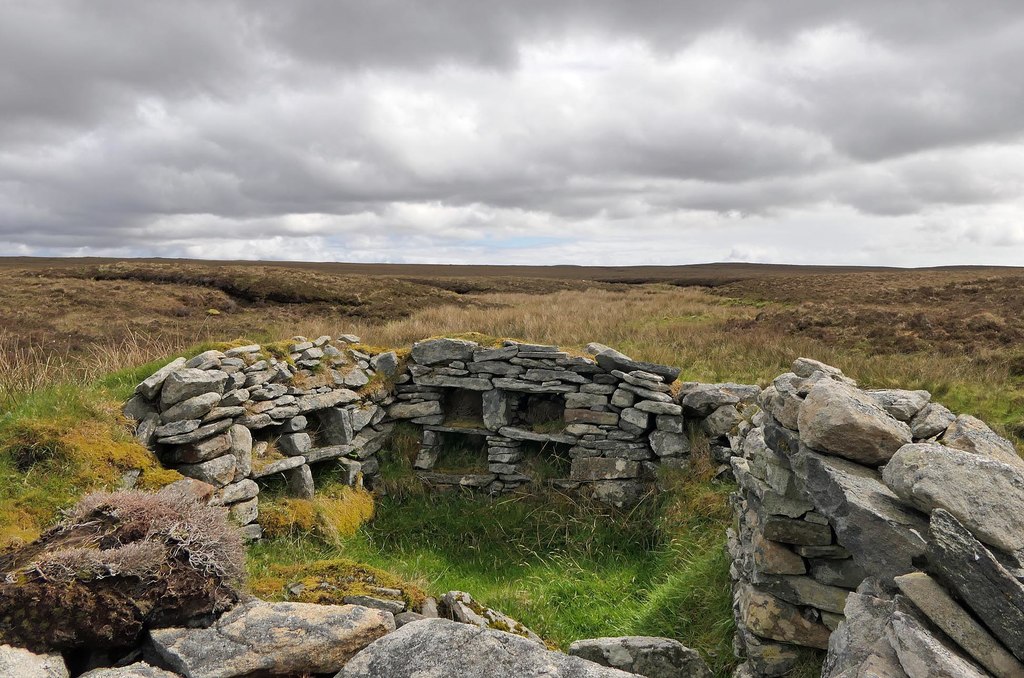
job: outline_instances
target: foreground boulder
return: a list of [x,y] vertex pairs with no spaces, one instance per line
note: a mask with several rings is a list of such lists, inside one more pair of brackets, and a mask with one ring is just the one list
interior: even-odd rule
[[843,457],[862,464],[877,466],[886,463],[902,445],[911,442],[911,434],[909,426],[891,416],[868,394],[853,386],[829,379],[821,379],[812,389],[800,407],[798,425],[802,441],[815,450]]
[[41,655],[33,653],[28,650],[7,645],[0,645],[0,676],[6,677],[31,678],[69,678],[69,673],[60,654],[56,653]]
[[464,678],[524,678],[530,676],[542,676],[546,678],[629,678],[635,675],[596,664],[587,660],[547,650],[536,643],[508,633],[440,619],[427,619],[408,624],[371,644],[352,658],[335,678],[422,678],[448,676]]
[[352,605],[322,605],[303,603],[268,603],[256,600],[239,606],[223,616],[210,628],[169,628],[150,631],[152,649],[164,663],[187,678],[231,678],[254,675],[267,676],[284,676],[331,673],[339,670],[354,655],[375,640],[395,629],[394,619],[390,612]]
[[177,674],[152,666],[144,662],[138,662],[128,666],[112,668],[103,668],[89,671],[78,678],[178,678]]
[[569,647],[569,654],[606,666],[649,678],[711,678],[711,672],[698,653],[675,640],[656,637],[627,636],[590,639],[576,641]]
[[194,495],[171,486],[157,493],[131,492],[89,494],[59,524],[30,545],[0,554],[0,641],[42,652],[84,648],[95,650],[132,647],[147,628],[193,623],[226,610],[238,600],[237,586],[244,576],[244,547],[237,529],[229,525],[225,511],[199,503]]

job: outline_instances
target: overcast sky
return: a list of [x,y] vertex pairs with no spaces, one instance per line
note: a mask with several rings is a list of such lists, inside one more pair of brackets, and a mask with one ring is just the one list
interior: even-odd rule
[[79,255],[461,263],[677,264],[712,261],[925,265],[976,263],[1024,265],[1024,5],[1020,1],[760,0],[697,2],[678,0],[326,0],[314,1],[0,0],[0,255]]

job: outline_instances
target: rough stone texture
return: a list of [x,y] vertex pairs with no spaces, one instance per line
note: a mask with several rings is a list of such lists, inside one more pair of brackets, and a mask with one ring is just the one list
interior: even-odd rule
[[1018,678],[1024,675],[1024,666],[994,639],[990,633],[956,602],[942,586],[925,573],[913,573],[897,577],[895,581],[901,591],[940,629],[980,664],[999,678]]
[[904,444],[911,442],[910,427],[890,416],[868,395],[852,386],[828,379],[817,382],[800,407],[798,422],[801,440],[813,449],[869,465],[882,465]]
[[1024,470],[1024,460],[1017,453],[1012,443],[994,433],[984,422],[970,415],[960,415],[946,430],[941,439],[944,445],[970,453],[988,457],[1007,464],[1020,470]]
[[1024,585],[1002,566],[989,550],[984,546],[950,513],[937,508],[932,514],[929,527],[928,568],[949,589],[955,593],[1017,658],[1024,661]]
[[253,675],[296,675],[306,673],[330,673],[340,670],[352,656],[378,638],[394,630],[394,619],[390,613],[365,607],[253,601],[239,606],[224,615],[210,628],[180,628],[158,629],[150,631],[150,641],[155,652],[174,670],[191,678],[230,678]]
[[233,481],[236,468],[236,461],[234,456],[229,454],[208,461],[196,464],[185,464],[176,468],[183,475],[208,483],[217,487],[222,487]]
[[842,614],[849,591],[841,588],[822,584],[807,576],[770,576],[760,578],[755,582],[761,589],[781,599],[796,605],[813,607],[817,609]]
[[619,459],[595,457],[579,457],[572,461],[570,477],[574,480],[591,481],[637,478],[640,474],[640,462]]
[[[877,676],[890,676],[896,678],[904,674],[894,650],[888,641],[885,630],[895,609],[895,602],[890,598],[881,598],[860,592],[849,595],[845,611],[846,621],[839,626],[829,639],[828,652],[821,674],[821,678],[855,678]],[[887,672],[880,671],[880,667],[889,667]],[[867,671],[873,666],[874,674]]]
[[124,667],[96,669],[81,675],[79,678],[178,678],[178,674],[173,673],[150,665],[144,662],[139,662]]
[[804,383],[803,379],[792,373],[786,373],[776,378],[759,396],[758,403],[762,408],[783,426],[791,430],[798,430],[798,417],[804,396],[800,392],[799,385]]
[[508,632],[536,643],[540,645],[544,644],[542,639],[533,631],[521,623],[498,610],[485,607],[475,602],[469,593],[458,591],[451,591],[442,596],[439,607],[441,615],[447,618],[461,623],[468,624],[487,629],[496,629]]
[[159,369],[140,383],[134,391],[148,400],[152,400],[156,398],[167,376],[171,373],[183,367],[187,360],[180,356],[167,365]]
[[938,508],[946,509],[983,542],[1009,552],[1024,549],[1024,476],[1013,467],[986,457],[931,443],[919,443],[903,446],[885,467],[882,479],[901,498],[926,513]]
[[220,394],[224,393],[224,387],[228,380],[228,374],[218,370],[202,370],[194,368],[182,368],[169,373],[164,380],[160,393],[160,403],[165,408],[193,397],[204,393],[213,392]]
[[698,652],[675,640],[665,638],[638,636],[624,636],[579,640],[572,643],[568,651],[569,655],[579,657],[606,666],[649,678],[712,678],[711,672]]
[[546,650],[541,645],[508,633],[440,619],[425,619],[408,624],[376,641],[352,658],[336,678],[428,678],[450,676],[462,678],[524,678],[533,676],[549,678],[636,678],[633,674],[602,666],[580,658]]
[[895,611],[887,629],[887,634],[890,642],[896,652],[903,669],[910,678],[984,678],[988,674],[975,664],[944,643],[928,631],[919,621],[899,611]]
[[930,401],[931,395],[927,390],[915,390],[885,389],[867,391],[867,395],[873,399],[880,407],[893,417],[900,421],[909,423]]
[[396,374],[399,364],[397,355],[394,351],[390,351],[373,356],[370,361],[371,366],[374,370],[383,374],[388,377],[392,377]]
[[161,418],[164,423],[177,422],[183,420],[200,419],[209,413],[221,400],[221,395],[215,392],[201,394],[182,401],[161,412]]
[[0,676],[14,678],[68,678],[69,674],[62,657],[59,653],[43,654],[36,654],[25,649],[6,645],[0,645]]
[[675,433],[658,430],[651,433],[649,438],[652,450],[660,457],[671,457],[688,455],[691,450],[690,444],[688,436],[682,433]]
[[764,592],[759,591],[749,584],[738,584],[735,595],[742,622],[749,630],[761,637],[795,644],[823,649],[827,647],[830,632],[824,625],[810,621],[802,615],[799,608]]
[[480,348],[477,343],[465,340],[445,338],[427,340],[415,343],[411,350],[411,358],[420,365],[431,365],[447,361],[472,361],[474,349]]
[[912,435],[916,439],[927,439],[940,435],[955,421],[956,417],[949,409],[938,403],[929,403],[910,422]]
[[439,415],[443,413],[443,408],[440,402],[435,400],[430,400],[417,403],[413,402],[399,402],[392,405],[388,408],[388,415],[395,419],[408,419],[426,416]]
[[801,450],[790,458],[794,469],[802,487],[813,500],[817,511],[828,518],[841,544],[848,549],[865,573],[890,582],[894,576],[917,570],[912,560],[924,553],[927,525],[923,517],[905,506],[891,490],[880,481],[879,473],[846,460],[818,454],[809,450]]

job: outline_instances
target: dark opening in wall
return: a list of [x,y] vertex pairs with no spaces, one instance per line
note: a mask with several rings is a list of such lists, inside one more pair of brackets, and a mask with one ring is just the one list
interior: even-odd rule
[[524,473],[530,476],[536,481],[542,481],[552,479],[563,479],[569,477],[571,465],[570,445],[552,442],[524,441],[521,448],[522,454],[521,467]]
[[485,437],[481,435],[471,435],[448,432],[441,432],[441,449],[433,470],[443,473],[460,474],[487,473],[488,465],[488,456]]
[[444,425],[461,428],[483,428],[483,399],[482,392],[463,389],[447,389],[442,402],[444,417]]
[[512,415],[512,426],[540,433],[557,433],[563,431],[565,427],[565,421],[564,417],[565,403],[564,397],[558,394],[523,394],[517,399]]

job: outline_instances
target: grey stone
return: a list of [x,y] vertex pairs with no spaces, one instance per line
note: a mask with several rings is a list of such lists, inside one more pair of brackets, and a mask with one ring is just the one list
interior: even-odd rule
[[898,496],[925,513],[929,513],[936,508],[944,509],[953,515],[983,542],[1012,553],[1024,549],[1024,476],[1013,467],[987,457],[932,443],[917,443],[903,446],[886,466],[883,473],[883,480]]
[[879,598],[864,592],[849,594],[845,609],[846,620],[832,634],[829,640],[828,651],[821,673],[822,678],[901,678],[905,676],[895,652],[886,637],[886,628],[896,606],[891,598]]
[[765,538],[787,544],[817,546],[829,545],[832,540],[832,534],[829,527],[796,519],[777,516],[767,516],[764,521],[763,530]]
[[176,468],[181,474],[210,484],[218,488],[227,485],[233,481],[236,468],[236,461],[234,456],[227,454],[220,457],[199,463],[181,465]]
[[574,480],[589,481],[638,478],[641,474],[641,464],[636,461],[598,457],[579,457],[572,460],[570,478]]
[[337,340],[343,343],[348,344],[361,344],[361,339],[357,335],[351,334],[342,334],[337,337]]
[[758,396],[758,403],[763,410],[787,429],[797,430],[799,425],[798,420],[800,409],[804,397],[800,392],[800,385],[805,380],[792,373],[786,373],[778,377]]
[[595,359],[602,368],[609,372],[617,369],[627,373],[636,370],[652,373],[662,377],[668,383],[674,382],[682,371],[678,368],[633,360],[614,350],[607,350],[596,355]]
[[527,627],[516,620],[501,612],[481,605],[473,599],[469,593],[458,591],[450,591],[442,596],[440,603],[440,609],[443,616],[458,622],[472,625],[485,629],[500,629],[543,646],[543,640],[535,633]]
[[485,428],[496,431],[512,422],[513,399],[504,392],[498,389],[493,389],[482,394],[482,417]]
[[154,431],[154,435],[160,438],[166,438],[186,434],[198,429],[201,423],[200,419],[174,421],[170,423],[159,426]]
[[569,655],[579,657],[606,666],[649,678],[712,678],[711,671],[697,652],[672,639],[640,636],[627,636],[579,640],[572,643],[568,651]]
[[234,406],[232,407],[215,407],[208,412],[202,419],[204,423],[216,421],[228,418],[232,419],[246,414],[245,408],[241,406]]
[[443,408],[440,402],[435,400],[430,400],[417,403],[405,402],[398,402],[392,405],[388,409],[389,416],[395,419],[404,419],[443,414]]
[[232,420],[220,420],[209,424],[203,425],[190,432],[183,434],[158,438],[158,443],[166,445],[184,445],[197,442],[216,435],[228,429],[232,424]]
[[613,406],[625,408],[631,407],[637,401],[637,395],[633,392],[618,388],[613,393],[610,402]]
[[231,483],[216,491],[211,499],[210,503],[214,505],[227,505],[245,501],[255,498],[259,492],[259,486],[252,480],[248,478]]
[[490,379],[479,377],[470,377],[452,376],[441,374],[433,373],[415,377],[415,382],[420,385],[437,387],[456,388],[479,391],[484,391],[489,390],[494,387]]
[[400,628],[410,623],[429,618],[419,613],[409,611],[407,612],[401,612],[395,615],[395,620],[396,628]]
[[223,394],[225,385],[228,380],[228,375],[220,370],[201,370],[190,368],[182,368],[169,373],[164,380],[160,393],[160,401],[163,408],[167,408],[175,404],[201,394],[213,392],[219,395]]
[[320,419],[319,439],[326,445],[344,445],[350,443],[354,437],[354,431],[349,410],[342,408],[328,408],[317,413]]
[[646,430],[649,426],[650,422],[650,414],[634,408],[631,407],[623,409],[619,414],[620,418],[620,423],[625,422],[631,424],[641,432]]
[[161,412],[162,421],[168,423],[182,420],[201,419],[215,407],[221,401],[221,395],[215,392],[201,394],[182,401]]
[[691,450],[690,442],[688,436],[682,433],[674,433],[660,430],[656,430],[650,434],[649,439],[652,450],[660,457],[674,457],[688,455]]
[[820,372],[829,377],[835,380],[855,386],[855,382],[844,375],[840,369],[834,367],[813,359],[803,357],[799,357],[793,363],[791,367],[791,371],[798,376],[805,378],[811,378],[815,372]]
[[513,376],[521,374],[525,371],[522,366],[500,361],[471,362],[467,366],[468,371],[472,373],[483,373],[506,376]]
[[165,461],[177,464],[194,464],[210,460],[231,452],[231,439],[228,431],[224,433],[195,442],[173,448],[164,455]]
[[930,401],[931,395],[928,391],[919,390],[880,389],[882,390],[870,390],[866,393],[884,410],[899,421],[910,422]]
[[658,402],[647,400],[643,400],[634,404],[634,408],[646,412],[658,415],[669,415],[678,416],[682,414],[682,406],[669,402]]
[[473,359],[474,350],[480,348],[477,343],[465,340],[446,338],[437,338],[414,343],[411,350],[412,360],[421,365],[432,365],[455,360],[468,361]]
[[708,416],[717,408],[727,405],[734,405],[740,402],[740,398],[735,392],[720,384],[687,384],[681,392],[680,404],[689,416],[701,418]]
[[522,377],[527,380],[540,382],[559,381],[580,384],[584,383],[588,380],[581,375],[565,370],[560,370],[533,368],[528,370]]
[[463,678],[543,677],[547,678],[629,678],[632,674],[601,666],[583,659],[547,650],[541,645],[509,633],[446,620],[429,618],[407,624],[373,643],[350,660],[335,678],[421,678],[448,676]]
[[801,406],[798,419],[801,440],[813,449],[862,463],[876,466],[885,463],[904,444],[911,442],[910,427],[890,416],[868,395],[854,387],[826,379],[815,384]]
[[138,422],[142,421],[151,414],[156,412],[155,406],[152,401],[147,399],[140,394],[136,394],[126,402],[122,409],[122,413],[128,418]]
[[842,588],[826,585],[806,576],[778,575],[759,577],[754,583],[761,589],[785,601],[800,606],[810,606],[823,610],[839,614],[843,612],[850,591]]
[[395,615],[399,614],[405,611],[406,605],[403,601],[397,600],[384,599],[366,595],[352,595],[343,597],[344,604],[358,605],[369,608],[383,610]]
[[933,623],[976,661],[998,678],[1018,678],[1024,675],[1024,666],[992,637],[990,633],[956,602],[940,584],[926,574],[918,572],[897,577],[895,581],[901,591]]
[[619,421],[619,415],[613,412],[599,412],[583,409],[566,409],[564,415],[566,423],[582,423],[613,426],[617,425]]
[[839,560],[815,559],[810,562],[811,577],[825,584],[853,589],[857,588],[866,576],[862,568],[853,559]]
[[956,417],[949,409],[938,403],[928,403],[910,422],[912,436],[916,439],[927,439],[940,435],[955,421]]
[[155,652],[174,670],[191,678],[231,678],[255,675],[290,675],[332,673],[338,671],[358,652],[378,638],[394,630],[393,616],[388,612],[356,606],[253,601],[236,606],[209,628],[171,628],[150,630],[150,641]]
[[227,356],[219,350],[208,350],[191,358],[185,363],[184,367],[193,368],[207,369],[211,366],[219,366],[221,359]]
[[705,418],[701,424],[702,428],[707,435],[712,438],[717,438],[726,436],[736,429],[739,424],[744,419],[735,406],[731,405],[725,405],[717,409]]
[[804,448],[789,458],[802,490],[812,499],[817,511],[826,516],[836,533],[839,542],[849,550],[866,574],[890,582],[894,576],[917,570],[912,561],[924,553],[927,524],[922,516],[908,507],[882,482],[878,473],[870,469],[840,458],[821,455]]
[[361,400],[360,396],[354,392],[348,389],[336,389],[324,393],[302,396],[297,400],[298,413],[306,413],[312,411],[324,409]]
[[567,408],[584,408],[605,406],[609,404],[609,400],[608,396],[580,392],[582,393],[574,393],[566,394],[565,401]]
[[158,413],[152,412],[139,422],[135,432],[135,440],[145,447],[151,447],[156,439],[156,431],[160,425],[160,418]]
[[624,480],[600,480],[588,484],[591,498],[597,501],[621,508],[634,506],[641,501],[648,491],[648,485],[638,480],[626,479]]
[[291,433],[304,431],[307,427],[308,423],[306,416],[298,415],[287,420],[283,423],[281,428],[282,432]]
[[380,408],[375,405],[369,404],[366,404],[351,410],[351,421],[354,432],[359,432],[371,423]]
[[639,397],[645,400],[649,400],[655,402],[670,403],[674,402],[672,396],[667,393],[637,386],[627,383],[619,383],[619,389],[634,393]]
[[800,608],[777,598],[746,583],[737,583],[734,594],[738,619],[748,630],[760,637],[798,645],[823,649],[827,648],[830,631],[822,624],[810,620],[803,615]]
[[962,656],[912,617],[897,610],[893,615],[887,630],[889,640],[896,652],[903,669],[910,678],[984,678],[988,674],[970,660]]
[[557,383],[545,384],[516,379],[497,377],[493,380],[493,387],[496,388],[510,391],[526,393],[563,393],[576,392],[579,388],[570,384]]
[[666,415],[656,415],[656,428],[659,430],[674,433],[682,433],[684,430],[685,419],[680,416]]
[[514,345],[491,349],[478,349],[473,352],[472,361],[477,362],[503,361],[516,356],[519,350],[519,346]]
[[928,568],[946,587],[953,591],[1018,659],[1024,661],[1024,586],[951,514],[938,508],[932,513],[929,527]]
[[78,678],[179,678],[177,674],[152,666],[144,662],[138,662],[123,667],[94,669],[83,674]]
[[8,645],[0,645],[0,676],[12,678],[69,678],[69,673],[60,653],[36,654],[28,650]]
[[981,456],[988,457],[1012,466],[1020,471],[1024,471],[1024,460],[1017,453],[1015,448],[1011,442],[997,435],[982,421],[969,415],[960,415],[946,430],[941,439],[942,443],[950,447]]
[[303,432],[298,433],[281,435],[278,441],[278,447],[283,454],[290,456],[301,456],[311,448],[312,444],[312,440],[310,434]]
[[342,378],[342,384],[352,388],[360,388],[368,383],[369,383],[369,377],[362,369],[356,368],[345,373]]
[[144,380],[136,387],[135,392],[141,395],[148,400],[154,400],[160,392],[162,386],[167,376],[178,369],[183,367],[186,361],[185,357],[179,357],[156,371]]
[[224,356],[231,357],[242,356],[248,354],[260,352],[262,349],[260,345],[256,344],[250,344],[229,349],[224,352]]
[[249,400],[249,391],[243,388],[240,388],[229,391],[223,395],[220,401],[220,406],[234,406],[241,405]]
[[290,496],[302,499],[313,499],[315,492],[315,487],[311,470],[308,464],[304,464],[284,472],[288,490]]
[[260,468],[253,468],[252,477],[257,478],[265,477],[297,467],[306,463],[306,459],[302,456],[290,457],[273,462]]
[[238,525],[246,525],[256,521],[258,517],[258,498],[254,498],[236,503],[228,507],[230,519]]

